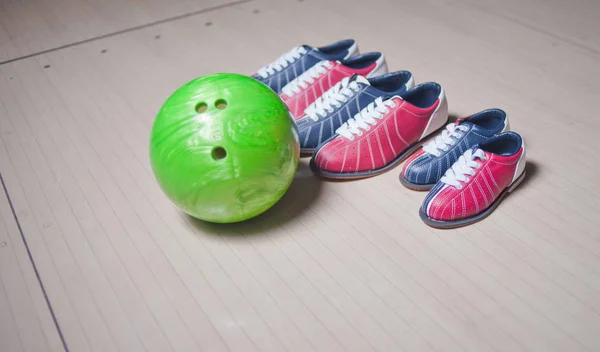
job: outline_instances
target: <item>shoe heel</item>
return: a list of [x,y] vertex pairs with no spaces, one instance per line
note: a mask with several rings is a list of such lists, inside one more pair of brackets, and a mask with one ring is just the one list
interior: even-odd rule
[[521,175],[509,186],[507,192],[510,193],[520,185],[525,178],[526,174],[526,171],[523,171]]
[[448,104],[444,89],[442,87],[439,96],[440,104],[433,113],[430,118],[419,140],[422,140],[427,137],[433,134],[438,132],[438,130],[445,126],[448,122],[449,117],[448,112]]

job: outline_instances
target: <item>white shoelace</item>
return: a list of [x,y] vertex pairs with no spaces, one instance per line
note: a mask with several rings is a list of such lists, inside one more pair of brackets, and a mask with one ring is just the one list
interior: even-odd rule
[[454,163],[452,167],[448,169],[440,181],[446,184],[454,186],[458,189],[462,189],[462,186],[460,182],[468,182],[469,180],[468,176],[473,176],[475,173],[474,169],[480,168],[480,164],[476,162],[476,159],[486,160],[485,154],[482,149],[477,149],[474,153],[472,149],[469,149]]
[[306,88],[308,84],[313,83],[316,78],[327,72],[327,69],[331,69],[333,66],[330,61],[321,61],[299,76],[290,82],[282,89],[283,93],[290,97],[291,97],[296,93],[298,93],[302,90],[299,88]]
[[[432,154],[436,156],[440,156],[442,151],[448,151],[450,147],[454,145],[461,136],[460,131],[468,131],[468,127],[464,125],[458,125],[454,123],[449,123],[439,136],[436,137],[432,140],[424,145],[422,149],[427,153]],[[458,138],[454,140],[452,137]]]
[[282,55],[270,64],[264,66],[257,71],[257,74],[263,78],[267,78],[272,75],[293,63],[303,55],[307,53],[307,51],[304,47],[300,46],[292,49],[286,53]]
[[346,77],[335,85],[305,109],[305,114],[314,121],[319,121],[319,116],[324,117],[333,111],[334,107],[339,108],[341,104],[347,101],[352,95],[360,90],[360,86],[354,81],[350,82],[350,77]]
[[380,97],[371,103],[352,118],[346,122],[336,130],[336,133],[354,141],[354,135],[363,136],[363,131],[361,130],[368,131],[373,126],[377,124],[377,119],[382,119],[384,115],[389,112],[388,107],[394,108],[396,105],[391,99],[384,101]]

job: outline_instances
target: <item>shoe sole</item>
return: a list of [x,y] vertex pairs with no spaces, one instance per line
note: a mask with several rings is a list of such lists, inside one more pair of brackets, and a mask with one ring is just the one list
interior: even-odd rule
[[300,156],[303,157],[311,157],[313,155],[315,148],[301,148],[300,151]]
[[314,162],[314,158],[311,158],[309,165],[312,171],[318,175],[324,178],[336,180],[354,180],[372,177],[380,175],[394,168],[411,155],[417,149],[446,127],[442,125],[442,127],[432,132],[427,136],[411,146],[397,157],[389,164],[381,168],[373,170],[367,171],[344,173],[340,173],[324,171],[317,167]]
[[402,172],[399,177],[400,183],[405,187],[411,190],[418,191],[428,191],[432,189],[435,185],[435,183],[433,184],[416,184],[408,181],[403,177]]
[[419,214],[422,221],[426,224],[434,228],[441,229],[452,229],[466,226],[480,221],[486,218],[495,210],[506,195],[515,190],[524,179],[527,171],[523,171],[523,173],[510,185],[506,188],[490,206],[480,213],[465,219],[450,221],[441,221],[432,219],[428,217],[421,207],[419,210]]

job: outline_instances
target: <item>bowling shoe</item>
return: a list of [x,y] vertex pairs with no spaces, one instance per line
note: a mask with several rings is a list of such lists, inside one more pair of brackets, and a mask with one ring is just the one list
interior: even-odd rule
[[297,121],[302,154],[312,153],[316,147],[324,141],[330,138],[341,125],[356,114],[370,103],[380,96],[401,94],[415,85],[412,74],[407,71],[398,71],[371,78],[357,75],[344,78],[305,109],[304,116]]
[[384,54],[376,52],[360,54],[344,60],[332,61],[334,60],[325,60],[318,63],[285,86],[282,90],[280,96],[285,103],[296,120],[300,119],[303,115],[307,107],[344,78],[357,74],[369,78],[387,73],[387,67]]
[[429,82],[418,85],[401,95],[379,97],[342,125],[330,139],[316,148],[310,163],[312,170],[325,178],[352,179],[374,176],[389,170],[397,165],[427,138],[445,126],[448,119],[447,102],[443,88],[437,83]]
[[272,62],[260,68],[252,77],[260,81],[268,86],[278,94],[280,94],[283,87],[319,62],[326,60],[334,61],[347,59],[354,55],[358,54],[358,47],[356,42],[351,39],[343,40],[321,47],[314,47],[307,45],[302,45],[291,49]]
[[430,191],[419,211],[421,219],[428,225],[438,228],[453,228],[471,224],[488,216],[499,204],[506,195],[511,192],[521,183],[525,176],[526,155],[524,141],[518,133],[508,131],[497,135],[465,151]]
[[400,181],[405,187],[415,190],[429,190],[438,182],[448,168],[467,150],[473,146],[489,139],[496,135],[509,129],[509,123],[506,113],[499,109],[487,109],[447,125],[445,129],[432,140],[428,142],[418,151],[407,159],[400,175]]

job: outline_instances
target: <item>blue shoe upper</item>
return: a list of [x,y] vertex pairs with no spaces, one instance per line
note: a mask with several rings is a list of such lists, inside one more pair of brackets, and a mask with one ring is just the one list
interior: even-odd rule
[[340,126],[359,112],[378,97],[400,95],[414,85],[411,73],[407,71],[398,71],[367,79],[361,76],[356,75],[346,78],[329,90],[307,108],[305,116],[297,120],[301,149],[308,151],[313,149],[330,138]]
[[451,124],[447,125],[444,131],[423,146],[423,154],[412,161],[410,158],[402,176],[407,181],[416,185],[431,185],[436,184],[446,171],[467,150],[488,140],[498,134],[509,129],[508,120],[505,111],[498,109],[487,109]]
[[272,63],[261,68],[252,77],[260,81],[268,86],[280,95],[283,87],[319,62],[325,60],[333,61],[346,59],[358,53],[358,49],[354,40],[349,39],[336,42],[329,45],[315,48],[307,45],[303,45],[295,48],[283,55]]

